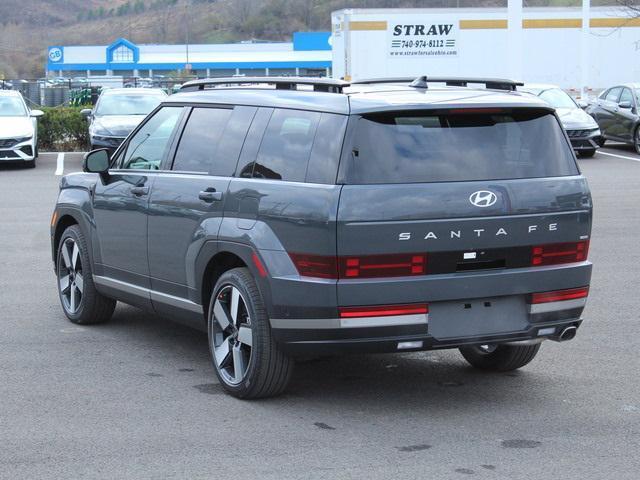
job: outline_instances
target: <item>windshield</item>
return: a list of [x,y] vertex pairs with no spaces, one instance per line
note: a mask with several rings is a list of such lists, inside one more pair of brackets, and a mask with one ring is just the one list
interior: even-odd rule
[[352,154],[352,162],[348,175],[348,182],[357,184],[471,181],[546,177],[576,175],[578,171],[570,148],[554,115],[545,110],[531,109],[510,110],[484,109],[489,113],[460,110],[454,113],[405,112],[401,113],[378,113],[364,116],[358,120]]
[[8,97],[0,96],[0,117],[21,116],[26,116],[27,112],[23,102],[20,98],[16,97]]
[[543,91],[539,96],[549,104],[555,108],[564,108],[573,109],[578,108],[574,101],[567,93],[560,89],[551,89]]
[[95,115],[99,116],[104,115],[145,115],[151,112],[165,97],[164,95],[154,95],[144,94],[142,95],[130,94],[106,95],[101,97],[96,108]]

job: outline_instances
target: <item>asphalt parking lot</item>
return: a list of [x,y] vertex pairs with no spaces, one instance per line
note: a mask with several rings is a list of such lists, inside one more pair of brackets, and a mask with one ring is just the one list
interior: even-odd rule
[[[517,373],[487,374],[470,369],[456,351],[324,359],[299,365],[288,393],[280,398],[245,403],[222,393],[209,360],[206,335],[120,304],[110,324],[82,328],[67,322],[59,305],[50,256],[48,229],[61,169],[55,154],[42,154],[35,171],[0,165],[0,280],[0,369],[0,478],[262,478],[365,478],[636,479],[640,476],[640,381],[638,298],[640,274],[640,157],[629,147],[611,146],[580,164],[592,187],[595,209],[590,258],[594,263],[594,275],[584,323],[575,340],[564,344],[546,342],[534,362]],[[80,170],[80,154],[64,155],[64,173]]]

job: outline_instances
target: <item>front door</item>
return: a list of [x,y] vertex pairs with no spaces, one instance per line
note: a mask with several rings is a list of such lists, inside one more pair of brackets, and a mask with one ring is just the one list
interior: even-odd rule
[[147,213],[150,189],[157,171],[169,148],[174,131],[183,111],[183,107],[163,107],[156,112],[131,138],[115,159],[109,174],[96,184],[93,206],[97,241],[96,264],[96,275],[104,277],[103,281],[108,282],[111,287],[130,292],[136,297],[143,297],[141,303],[148,303],[148,295],[143,294],[150,288],[147,248]]
[[174,317],[180,313],[172,309],[197,311],[202,319],[201,294],[195,290],[196,280],[196,259],[204,243],[216,239],[223,215],[227,189],[234,172],[243,141],[256,109],[252,107],[220,108],[196,107],[190,110],[172,160],[168,160],[156,177],[152,189],[149,208],[149,224],[148,247],[153,307],[160,313],[170,314]]
[[636,123],[637,117],[634,96],[629,88],[625,87],[621,93],[615,113],[616,118],[614,127],[612,127],[612,134],[624,141],[629,142],[633,141],[634,128]]

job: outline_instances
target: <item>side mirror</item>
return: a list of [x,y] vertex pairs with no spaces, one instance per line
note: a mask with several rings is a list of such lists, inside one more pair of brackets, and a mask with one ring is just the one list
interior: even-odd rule
[[82,109],[80,112],[80,114],[86,118],[90,117],[92,114],[92,109]]
[[42,117],[44,114],[44,112],[40,110],[31,110],[30,112],[30,116],[35,118]]
[[105,174],[108,172],[110,160],[109,151],[106,149],[96,149],[85,154],[83,161],[83,172]]
[[632,103],[629,101],[623,101],[618,104],[619,108],[627,109],[631,109],[632,107]]
[[586,101],[581,99],[576,101],[579,107],[580,108],[584,110],[589,106],[589,103]]

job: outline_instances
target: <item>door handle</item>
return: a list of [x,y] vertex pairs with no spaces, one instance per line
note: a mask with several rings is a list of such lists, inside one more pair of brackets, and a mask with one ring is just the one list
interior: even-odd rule
[[135,186],[137,187],[132,187],[130,190],[131,193],[137,196],[141,196],[146,195],[149,193],[149,187],[143,186]]
[[206,202],[221,201],[223,196],[222,192],[218,192],[212,187],[211,187],[199,192],[199,199],[200,199]]

